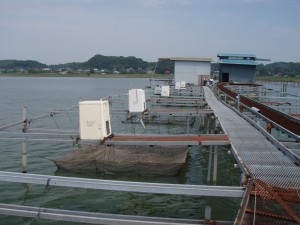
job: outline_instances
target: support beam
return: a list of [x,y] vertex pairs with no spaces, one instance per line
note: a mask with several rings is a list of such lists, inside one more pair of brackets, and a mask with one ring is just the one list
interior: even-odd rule
[[[97,224],[118,225],[156,225],[160,224],[167,225],[194,225],[205,224],[205,221],[201,220],[172,218],[152,217],[139,216],[129,215],[124,215],[101,213],[96,213],[77,211],[66,210],[46,208],[42,208],[26,206],[22,206],[7,204],[0,204],[0,214],[15,216],[29,217],[34,218],[38,217],[41,219],[46,219],[58,221],[65,221],[77,223]],[[219,225],[226,225],[233,224],[233,221],[214,221],[214,224]]]
[[[24,142],[22,144],[22,160],[21,158],[22,166],[22,172],[25,173],[27,172],[27,147],[26,138],[24,138]],[[26,133],[28,128],[28,120],[27,111],[27,107],[24,107],[23,110],[23,124],[24,122],[23,129],[23,133]]]
[[78,178],[55,176],[41,175],[33,174],[29,174],[10,172],[5,172],[1,171],[0,174],[0,181],[15,182],[33,184],[38,184],[48,186],[54,186],[69,187],[82,188],[113,191],[136,192],[143,193],[166,194],[186,195],[193,196],[204,196],[227,197],[236,197],[241,198],[245,190],[241,187],[223,186],[193,185],[173,184],[152,183],[119,181],[105,180]]
[[116,134],[105,142],[105,144],[122,145],[161,145],[159,146],[166,145],[226,145],[231,143],[226,135],[171,135],[165,136],[145,135],[125,136]]

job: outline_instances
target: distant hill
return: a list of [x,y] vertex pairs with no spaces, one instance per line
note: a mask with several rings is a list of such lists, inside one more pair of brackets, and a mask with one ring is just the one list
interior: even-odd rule
[[[105,56],[97,54],[85,62],[77,62],[61,64],[53,65],[48,65],[40,63],[36,61],[29,60],[25,61],[17,60],[0,60],[0,69],[3,72],[14,72],[18,71],[35,72],[40,71],[49,72],[49,70],[55,72],[70,71],[70,72],[81,71],[97,72],[101,71],[111,73],[115,71],[119,73],[144,73],[155,70],[156,73],[164,74],[165,73],[174,73],[174,62],[169,61],[155,62],[148,62],[136,57],[132,56],[127,57],[119,56]],[[47,68],[50,70],[45,69]]]
[[142,58],[138,58],[131,56],[127,57],[119,56],[106,56],[100,55],[98,54],[93,57],[86,62],[85,62],[81,64],[82,68],[95,68],[99,70],[103,69],[106,70],[112,71],[116,70],[121,72],[124,73],[141,73],[149,71],[153,71],[155,68],[155,72],[158,73],[163,74],[167,72],[173,73],[174,69],[174,62],[169,61],[163,61],[158,63],[156,62],[147,62],[141,59]]
[[22,69],[26,70],[33,69],[41,69],[46,67],[46,64],[43,64],[36,61],[30,60],[0,60],[0,69]]
[[274,76],[272,75],[287,76],[293,77],[299,75],[300,75],[300,63],[288,62],[277,62],[275,63],[268,64],[266,65],[260,64],[258,67],[259,75],[266,76]]
[[[39,71],[50,72],[48,71],[57,72],[65,71],[76,72],[81,72],[85,71],[92,72],[101,72],[110,73],[114,72],[123,73],[146,73],[155,69],[155,73],[161,74],[168,73],[174,73],[174,61],[148,62],[133,56],[126,57],[120,56],[106,56],[97,54],[85,62],[77,62],[54,65],[47,65],[31,60],[0,60],[0,70],[4,72],[25,71],[30,72]],[[281,76],[287,76],[292,77],[300,75],[300,63],[286,62],[277,62],[269,64],[260,64],[257,66],[258,76],[272,76],[276,75]],[[212,71],[217,71],[219,67],[219,63],[212,63]],[[48,70],[44,68],[50,68]]]

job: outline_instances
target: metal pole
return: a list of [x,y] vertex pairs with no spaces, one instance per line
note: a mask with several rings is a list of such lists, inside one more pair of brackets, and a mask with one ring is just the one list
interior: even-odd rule
[[217,177],[217,171],[218,155],[218,148],[215,144],[214,149],[214,158],[213,173],[213,185],[216,185]]
[[206,206],[205,209],[205,221],[208,222],[211,220],[211,207],[210,206]]
[[210,116],[208,115],[206,116],[207,120],[207,126],[206,133],[209,134],[210,118]]
[[188,135],[189,133],[189,117],[187,115],[187,122],[186,127],[187,125],[186,132]]
[[22,173],[26,173],[27,171],[27,144],[24,138],[24,141],[22,145]]
[[[208,186],[210,184],[211,180],[211,171],[212,165],[211,167],[212,161],[212,153],[213,149],[211,148],[214,146],[210,145],[209,148],[209,152],[208,167],[207,182]],[[212,129],[211,133],[215,132],[213,130]]]
[[240,95],[237,95],[237,108],[239,112],[240,110]]
[[[26,138],[24,138],[24,141],[22,145],[22,161],[21,159],[22,165],[22,173],[26,173],[27,171],[27,147]],[[27,107],[23,107],[23,120],[24,124],[23,131],[25,134],[27,127],[28,122],[27,113]]]
[[207,181],[207,185],[211,184],[210,183],[211,175],[211,168],[212,154],[212,145],[210,145],[209,148],[209,153],[208,168]]

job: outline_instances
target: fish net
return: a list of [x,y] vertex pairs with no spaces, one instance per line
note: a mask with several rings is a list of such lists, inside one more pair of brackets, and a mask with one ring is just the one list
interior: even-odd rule
[[55,161],[58,168],[79,172],[92,171],[99,173],[119,173],[135,174],[147,176],[173,176],[177,175],[179,171],[186,161],[188,150],[187,146],[125,146],[103,145],[91,146],[93,145],[86,145],[71,151]]
[[262,225],[272,224],[277,225],[287,225],[300,224],[300,189],[287,189],[275,187],[270,186],[259,180],[256,180],[255,183],[256,183],[252,190],[248,206],[246,210],[246,214],[242,224],[245,225],[251,225],[255,224]]

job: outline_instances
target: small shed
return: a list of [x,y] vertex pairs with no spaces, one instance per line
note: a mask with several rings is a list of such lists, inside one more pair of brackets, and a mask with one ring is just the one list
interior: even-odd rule
[[158,60],[167,60],[174,61],[175,63],[174,74],[174,78],[175,82],[185,81],[187,83],[197,85],[203,85],[205,78],[207,81],[210,77],[211,67],[211,63],[212,59],[210,58],[201,58],[181,57],[175,57],[171,58],[161,58]]
[[219,68],[219,82],[230,82],[247,83],[251,83],[255,82],[256,74],[256,67],[258,64],[256,61],[256,55],[254,54],[230,54],[220,53],[222,54],[218,54],[220,67]]

